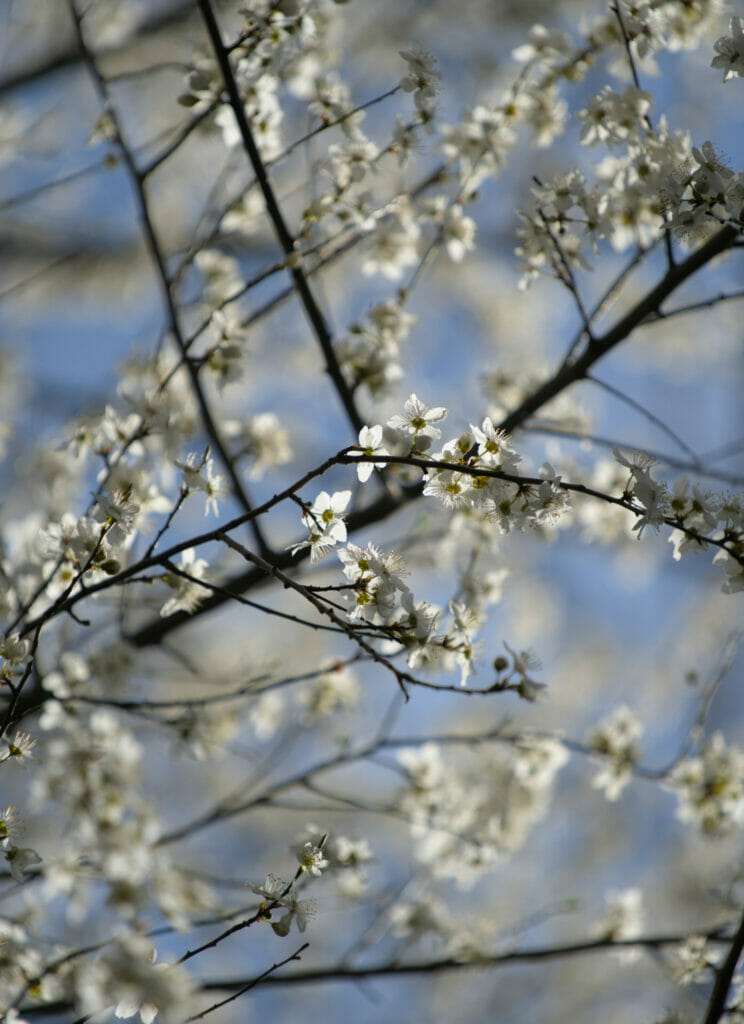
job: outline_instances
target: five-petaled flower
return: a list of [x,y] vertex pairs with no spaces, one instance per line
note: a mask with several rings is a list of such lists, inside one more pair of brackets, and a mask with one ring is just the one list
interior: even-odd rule
[[351,491],[345,490],[330,495],[325,490],[320,493],[311,507],[306,509],[301,519],[310,534],[309,539],[292,548],[292,554],[308,546],[311,550],[311,561],[317,561],[339,542],[347,540],[346,527],[342,517],[351,497]]
[[714,43],[714,48],[717,54],[711,62],[711,67],[724,69],[724,82],[734,77],[744,77],[744,20],[740,17],[736,16],[731,18],[730,25],[730,36],[723,36]]
[[426,437],[436,439],[441,436],[441,431],[432,424],[442,421],[446,417],[447,411],[445,407],[430,407],[420,400],[414,392],[404,404],[404,415],[394,415],[388,422],[388,426],[414,436],[414,445],[419,438]]
[[37,740],[22,730],[17,730],[13,740],[6,740],[3,745],[4,749],[0,749],[0,763],[10,759],[16,759],[22,764],[26,761],[31,760],[33,756],[32,749],[36,746]]

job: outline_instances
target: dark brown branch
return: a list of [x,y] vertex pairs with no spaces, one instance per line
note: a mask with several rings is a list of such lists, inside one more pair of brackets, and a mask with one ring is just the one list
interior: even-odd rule
[[[427,975],[453,971],[482,970],[526,963],[538,963],[580,955],[629,949],[645,949],[653,951],[676,946],[685,941],[686,935],[659,934],[639,937],[635,939],[600,939],[513,951],[493,956],[480,956],[468,961],[448,958],[411,964],[391,963],[368,967],[352,967],[316,969],[292,973],[266,979],[267,983],[286,985],[339,981],[357,982],[361,980],[378,977]],[[201,991],[228,990],[246,985],[244,979],[226,979],[202,982]],[[719,928],[702,933],[711,941],[722,942]]]
[[[76,41],[72,40],[55,53],[46,56],[34,63],[27,60],[22,67],[0,79],[0,95],[38,81],[66,68],[75,66],[81,62],[82,55]],[[167,5],[160,4],[160,9],[151,10],[151,14],[141,22],[131,35],[123,43],[118,42],[105,50],[104,54],[119,52],[132,41],[138,38],[148,38],[162,29],[168,29],[188,18],[192,9],[192,3],[187,0],[181,0]]]
[[260,975],[248,982],[236,992],[232,995],[214,1004],[200,1013],[188,1018],[189,1022],[203,1019],[208,1014],[228,1004],[266,980],[277,970],[291,961],[301,960],[300,954],[310,945],[306,941],[302,946],[283,960],[275,963]]
[[[393,977],[425,977],[439,973],[484,970],[522,964],[547,962],[588,954],[636,949],[643,949],[653,952],[677,946],[686,941],[688,933],[639,936],[634,939],[596,939],[579,942],[517,950],[491,956],[482,956],[469,960],[446,958],[410,964],[394,962],[366,967],[328,967],[264,977],[262,983],[285,986],[337,982],[357,983],[365,979]],[[237,978],[204,980],[199,987],[202,992],[228,991],[243,989],[256,979]],[[31,1018],[69,1011],[72,1005],[63,999],[57,1002],[23,1008],[23,1016]],[[695,934],[702,935],[712,942],[726,942],[721,936],[723,927],[715,927],[703,930],[696,929]]]
[[[458,464],[416,456],[351,455],[349,449],[344,449],[253,510],[221,526],[175,545],[160,554],[143,559],[114,576],[89,586],[83,591],[57,602],[23,630],[23,636],[38,624],[73,608],[78,601],[126,581],[153,567],[160,566],[188,548],[224,539],[225,535],[247,522],[262,515],[281,502],[295,496],[297,491],[335,465],[356,465],[361,461],[414,466],[423,470],[437,468],[465,475],[491,477],[504,480],[523,488],[538,487],[545,482],[540,478],[528,477],[487,469],[477,465]],[[269,562],[263,560],[271,569],[257,567],[228,581],[220,593],[209,598],[193,613],[180,612],[145,627],[127,638],[137,646],[145,646],[159,641],[169,632],[184,622],[225,603],[231,592],[238,594],[269,579],[274,570],[282,571],[298,565],[310,556],[306,548],[292,553],[286,551],[275,554]],[[379,521],[421,495],[420,484],[411,484],[395,495],[388,492],[370,505],[346,518],[347,530],[352,531]],[[621,507],[637,517],[644,515],[644,510],[626,496],[617,497],[580,484],[558,481],[557,486],[564,491],[575,493]],[[724,550],[741,563],[743,557],[731,547],[728,540],[704,536],[685,526],[684,522],[673,516],[665,516],[663,520],[667,526],[681,531],[705,544],[710,544]]]
[[[189,620],[225,605],[226,598],[220,595],[210,595],[191,616],[185,612],[178,612],[169,617],[155,619],[126,638],[135,646],[142,647],[159,643],[170,633]],[[382,521],[409,502],[420,496],[420,488],[416,485],[403,490],[398,499],[386,493],[368,506],[346,518],[347,529],[351,532]],[[254,568],[233,577],[225,584],[225,589],[241,595],[253,587],[265,583],[269,578],[264,571]],[[278,553],[272,560],[272,564],[283,571],[299,565],[309,558],[309,549],[304,549],[293,554],[288,551]],[[187,542],[183,547],[193,546]]]
[[278,240],[287,259],[287,266],[303,306],[325,358],[327,372],[331,378],[354,431],[358,434],[364,423],[356,408],[353,397],[344,377],[335,354],[329,329],[305,274],[299,263],[299,254],[295,247],[295,240],[288,229],[249,124],[225,46],[209,0],[198,0],[198,5],[203,17],[212,46],[224,80],[231,107],[236,118],[244,146],[265,201],[266,209],[275,231]]
[[591,367],[617,345],[628,338],[634,330],[648,318],[658,315],[661,305],[681,285],[716,256],[731,248],[740,234],[740,229],[727,224],[682,262],[669,268],[660,282],[645,296],[611,329],[605,335],[595,339],[576,360],[568,363],[529,396],[500,423],[500,427],[508,432],[512,432],[530,416],[573,383],[584,378]]
[[727,997],[735,971],[744,949],[744,916],[743,914],[737,931],[732,941],[726,958],[717,970],[714,984],[702,1024],[717,1024],[725,1010]]
[[[114,125],[118,145],[133,185],[138,212],[148,248],[156,268],[163,299],[167,311],[170,330],[183,357],[187,350],[163,254],[149,209],[143,176],[137,165],[131,150],[125,141],[117,115],[111,101],[107,83],[98,68],[94,56],[87,45],[82,26],[82,20],[76,9],[75,0],[67,0],[79,48],[102,103]],[[223,441],[200,382],[198,368],[189,360],[185,358],[185,365],[190,378],[193,393],[199,407],[204,428],[230,479],[234,493],[247,512],[251,512],[251,502]],[[254,517],[250,523],[261,551],[266,552],[270,550],[263,536],[259,523]]]

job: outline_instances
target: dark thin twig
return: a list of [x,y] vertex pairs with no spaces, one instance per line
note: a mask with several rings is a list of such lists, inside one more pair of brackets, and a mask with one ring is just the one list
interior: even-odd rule
[[599,379],[591,374],[586,374],[585,379],[599,387],[638,412],[665,434],[692,460],[693,465],[696,470],[700,470],[700,459],[690,447],[662,420],[640,403],[621,390]]
[[[589,321],[594,321],[599,315],[604,313],[615,298],[629,276],[642,260],[646,254],[651,251],[651,247],[645,249],[639,246],[630,259],[621,269],[606,288],[589,312]],[[568,347],[561,368],[570,363],[585,336],[583,324],[575,334]]]
[[583,379],[591,367],[615,347],[629,337],[648,317],[657,313],[665,300],[679,287],[716,256],[730,249],[741,233],[741,228],[726,224],[682,262],[669,267],[659,283],[646,294],[609,330],[602,336],[596,338],[575,361],[563,366],[544,383],[522,401],[519,406],[506,416],[498,426],[505,431],[512,432],[530,416],[576,381]]
[[734,974],[744,949],[744,915],[742,915],[737,931],[732,940],[727,956],[721,965],[716,970],[714,984],[702,1024],[716,1024],[721,1018],[725,1011],[727,998]]
[[[631,939],[618,939],[606,938],[566,944],[514,950],[492,956],[478,956],[471,960],[448,958],[409,964],[394,962],[366,967],[320,968],[267,979],[268,983],[287,985],[296,984],[312,984],[331,981],[357,982],[365,978],[420,975],[425,975],[455,971],[482,970],[524,963],[545,962],[580,955],[627,949],[645,949],[652,951],[678,946],[688,938],[686,934],[653,934]],[[243,986],[245,982],[239,979],[204,981],[201,991],[226,990]],[[711,930],[696,932],[715,942],[723,942],[720,927]],[[720,1014],[703,1023],[712,1024],[719,1020]]]
[[287,266],[326,361],[326,367],[355,433],[359,432],[364,425],[342,372],[334,350],[329,329],[300,263],[294,240],[285,222],[248,121],[245,110],[225,47],[209,0],[198,0],[198,5],[203,17],[212,46],[224,80],[230,103],[237,121],[244,146],[265,201],[266,209],[287,260]]
[[310,945],[307,941],[292,954],[281,961],[275,963],[260,975],[246,984],[232,995],[214,1004],[200,1013],[188,1018],[188,1021],[194,1021],[202,1019],[208,1014],[228,1004],[266,980],[270,975],[283,966],[292,961],[301,960],[300,954]]
[[[615,15],[619,24],[633,81],[636,88],[641,90],[641,84],[631,46],[631,41],[627,32],[621,8],[619,3],[613,3],[611,9]],[[664,237],[668,267],[673,266],[675,261],[672,245],[672,237],[667,217],[665,215]],[[651,119],[648,113],[643,116],[650,134],[655,134],[655,130]]]
[[[569,261],[564,253],[559,239],[552,230],[551,226],[542,209],[538,207],[538,212],[543,228],[549,239],[555,251],[555,257],[552,262],[559,281],[566,287],[573,298],[583,325],[582,334],[586,336],[588,342],[592,343],[594,339],[590,316],[586,308],[577,282]],[[540,179],[534,178],[536,184],[541,185]]]
[[[157,270],[161,292],[168,315],[169,328],[183,357],[186,353],[185,342],[164,258],[150,213],[143,176],[123,135],[117,114],[110,97],[106,81],[98,69],[95,59],[86,42],[81,19],[74,0],[67,0],[79,47],[100,99],[113,124],[119,149],[131,179],[142,227],[150,253]],[[198,370],[188,359],[185,364],[206,432],[214,448],[219,455],[232,484],[235,494],[248,513],[251,509],[251,502],[236,469],[234,461],[228,453],[200,383]],[[264,538],[259,524],[253,519],[250,524],[261,550],[267,553],[270,549]]]

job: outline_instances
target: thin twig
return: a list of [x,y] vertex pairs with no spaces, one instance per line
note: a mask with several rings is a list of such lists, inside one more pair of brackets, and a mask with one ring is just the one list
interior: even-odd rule
[[344,377],[334,350],[329,329],[300,263],[294,239],[288,229],[249,124],[231,65],[209,0],[197,0],[223,78],[233,112],[236,118],[244,146],[265,201],[266,209],[287,261],[287,266],[304,308],[325,358],[327,372],[331,378],[354,431],[358,433],[364,425]]

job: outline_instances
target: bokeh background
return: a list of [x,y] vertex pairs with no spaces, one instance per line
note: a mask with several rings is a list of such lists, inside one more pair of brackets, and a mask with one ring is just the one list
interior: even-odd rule
[[[235,787],[261,788],[370,735],[394,713],[393,736],[478,732],[508,719],[510,728],[557,732],[580,743],[607,712],[625,703],[644,721],[642,766],[662,770],[683,747],[707,687],[725,661],[728,669],[708,711],[704,731],[743,745],[742,659],[733,642],[741,623],[741,596],[721,594],[722,577],[707,553],[675,563],[665,530],[638,538],[621,521],[610,543],[583,508],[547,535],[492,533],[483,567],[509,573],[482,636],[480,686],[504,643],[539,655],[548,698],[532,706],[507,693],[484,700],[416,692],[405,707],[380,669],[356,665],[362,705],[319,726],[304,719],[298,688],[284,688],[263,732],[254,704],[235,711],[241,725],[216,756],[201,761],[151,721],[133,723],[148,755],[144,786],[170,828],[190,820]],[[163,342],[164,310],[127,175],[110,141],[92,139],[101,108],[75,47],[66,4],[4,2],[0,10],[0,390],[3,422],[2,511],[6,547],[20,544],[51,515],[81,514],[95,485],[95,467],[87,466],[76,480],[56,480],[48,467],[75,422],[115,401],[118,370],[133,352],[148,354]],[[675,818],[675,797],[653,780],[636,778],[615,804],[591,786],[598,766],[577,752],[560,773],[547,813],[520,848],[469,890],[440,882],[438,894],[461,927],[484,921],[519,945],[581,938],[602,915],[607,891],[639,886],[644,892],[647,931],[681,933],[728,919],[730,891],[740,866],[741,836],[705,840]],[[502,174],[485,182],[467,212],[477,221],[477,248],[457,265],[440,252],[417,281],[407,307],[418,319],[403,349],[401,378],[386,396],[359,395],[368,423],[384,422],[411,392],[449,410],[445,438],[479,422],[493,404],[492,375],[544,377],[559,362],[579,324],[572,300],[557,282],[545,279],[522,293],[515,257],[517,210],[527,204],[532,178],[595,165],[601,154],[580,147],[576,112],[613,76],[603,58],[581,81],[562,90],[571,115],[565,133],[547,150],[521,140]],[[613,444],[660,453],[658,476],[672,483],[689,454],[668,435],[671,430],[713,475],[700,474],[707,487],[741,490],[744,429],[741,303],[732,302],[640,330],[597,366],[597,376],[638,404],[638,409],[588,382],[570,390],[577,438],[545,418],[514,438],[529,470],[549,459],[568,479],[588,481]],[[663,957],[649,954],[627,964],[608,953],[534,965],[364,982],[262,987],[223,1012],[223,1019],[406,1021],[652,1021],[674,1006],[699,1015],[707,990],[703,984],[679,990]],[[372,929],[358,964],[436,955],[433,940],[409,944],[393,933],[382,912],[397,893],[416,889],[416,866],[405,825],[396,816],[329,809],[306,794],[290,793],[284,807],[270,806],[191,836],[178,847],[178,862],[213,884],[226,904],[252,906],[243,883],[293,871],[292,842],[308,823],[369,839],[376,856],[364,899],[347,903],[332,883],[320,878],[303,967],[335,963]],[[418,41],[437,58],[442,79],[437,105],[441,121],[454,124],[472,105],[496,99],[519,72],[511,53],[536,22],[577,33],[605,11],[598,2],[388,2],[329,4],[328,47],[356,102],[363,103],[397,84],[405,71],[398,51]],[[224,420],[274,411],[291,438],[291,459],[249,485],[258,504],[341,447],[354,442],[299,306],[291,299],[251,326],[247,371],[237,383],[210,394]],[[187,67],[207,43],[193,4],[88,3],[87,24],[133,148],[145,163],[190,115],[176,102],[185,89]],[[171,634],[166,648],[132,654],[123,692],[197,696],[241,680],[275,679],[351,656],[350,644],[233,606]],[[740,84],[711,69],[712,43],[728,26],[724,11],[696,50],[662,54],[640,76],[653,97],[652,117],[689,131],[696,146],[709,138],[737,170],[744,154]],[[228,152],[210,118],[147,183],[157,230],[174,266],[208,211],[250,177],[240,150]],[[406,551],[417,596],[447,606],[459,539],[450,536],[448,565],[432,540],[446,534],[446,517],[419,502],[352,540]],[[363,243],[318,275],[315,285],[336,338],[402,283],[362,274]],[[202,978],[248,977],[288,954],[290,941],[256,927],[198,959]],[[290,224],[324,184],[318,167],[339,130],[312,138],[277,169],[275,180]],[[338,789],[372,804],[390,799],[401,782],[390,753],[338,773]],[[281,258],[268,224],[258,217],[255,231],[224,236],[218,244],[247,278]],[[374,190],[391,196],[423,178],[440,158],[425,133],[413,162],[401,171],[391,159],[379,169]],[[686,303],[736,288],[742,273],[736,256],[702,272],[677,298]],[[76,927],[59,897],[51,912],[54,936],[85,943],[112,926],[109,909]],[[363,129],[381,145],[411,101],[401,94],[368,109]],[[627,256],[605,247],[578,280],[588,298],[597,297]],[[266,526],[278,550],[302,537],[297,508],[283,505]],[[285,145],[315,126],[302,101],[282,93]],[[42,814],[27,825],[40,853],[65,839],[66,822]],[[248,293],[240,312],[250,315],[288,286],[280,273]],[[662,268],[661,255],[649,257],[616,308],[632,301]],[[194,500],[170,531],[174,541],[204,528],[202,506]],[[193,268],[182,290],[184,317],[197,318],[202,282]],[[156,617],[162,593],[126,608],[127,628]],[[319,583],[339,580],[332,555],[302,577]],[[355,486],[353,471],[337,469],[322,483],[329,490]],[[93,643],[70,622],[56,649]],[[109,615],[94,645],[118,644],[118,625]],[[162,938],[161,960],[185,951],[183,936]],[[35,897],[12,890],[4,898],[8,911]],[[283,609],[302,613],[298,601],[271,592]],[[13,802],[26,781],[13,779],[2,802]],[[196,678],[182,668],[174,652],[201,666]],[[225,31],[238,23],[232,8],[223,12]]]

